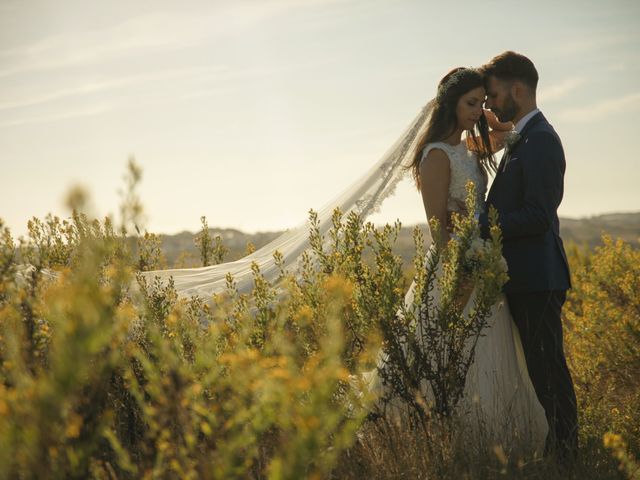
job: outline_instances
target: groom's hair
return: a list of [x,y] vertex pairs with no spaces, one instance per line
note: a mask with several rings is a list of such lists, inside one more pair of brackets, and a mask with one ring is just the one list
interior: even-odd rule
[[480,69],[486,78],[493,76],[501,80],[510,81],[517,80],[521,81],[535,92],[538,81],[538,73],[532,61],[524,55],[511,51],[507,51],[498,55]]

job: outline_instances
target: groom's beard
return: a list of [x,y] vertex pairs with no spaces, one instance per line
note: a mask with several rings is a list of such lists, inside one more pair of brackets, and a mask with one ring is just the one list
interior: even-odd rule
[[510,93],[505,99],[503,106],[500,109],[492,108],[491,111],[496,114],[496,115],[501,122],[511,122],[515,118],[517,114],[519,109],[513,98]]

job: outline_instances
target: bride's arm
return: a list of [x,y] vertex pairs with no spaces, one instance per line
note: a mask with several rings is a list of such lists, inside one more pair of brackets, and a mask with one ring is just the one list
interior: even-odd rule
[[[438,219],[440,226],[439,232],[442,245],[446,246],[450,238],[448,219],[447,202],[449,194],[450,170],[450,164],[448,156],[441,149],[432,149],[421,163],[420,168],[420,187],[426,214],[429,221],[434,218]],[[464,279],[457,293],[457,299],[463,308],[467,303],[473,291],[473,283]],[[435,232],[431,231],[431,237],[435,238]]]
[[[439,232],[440,238],[445,245],[450,238],[447,228],[447,203],[450,178],[450,168],[449,159],[445,152],[439,149],[434,148],[427,155],[420,164],[420,188],[427,218],[430,223],[433,218],[438,220],[440,227]],[[436,232],[431,231],[431,236],[435,239]],[[430,231],[431,227],[429,223]]]

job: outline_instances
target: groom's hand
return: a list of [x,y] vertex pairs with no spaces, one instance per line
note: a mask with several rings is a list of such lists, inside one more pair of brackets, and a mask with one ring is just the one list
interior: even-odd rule
[[485,117],[487,120],[488,125],[491,129],[495,131],[509,131],[515,128],[513,122],[501,122],[493,112],[483,108]]

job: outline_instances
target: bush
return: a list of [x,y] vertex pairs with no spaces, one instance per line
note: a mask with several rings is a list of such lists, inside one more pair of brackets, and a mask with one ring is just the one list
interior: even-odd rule
[[564,312],[567,323],[565,343],[567,347],[568,359],[576,386],[583,442],[598,442],[607,431],[614,431],[626,439],[632,452],[637,456],[640,452],[640,390],[638,382],[640,377],[640,252],[621,240],[614,240],[605,235],[602,246],[596,247],[593,253],[575,247],[570,250],[570,258],[573,274],[573,288],[569,293]]
[[[255,290],[241,295],[228,276],[227,290],[211,299],[180,298],[172,285],[137,273],[164,265],[157,235],[141,234],[141,205],[135,190],[141,172],[130,164],[120,226],[76,212],[67,221],[50,216],[30,221],[28,237],[16,243],[0,219],[0,478],[363,478],[536,478],[559,479],[568,476],[551,463],[524,457],[507,458],[505,451],[490,444],[471,445],[465,431],[418,428],[402,419],[367,422],[363,420],[376,399],[369,395],[359,397],[349,380],[375,366],[380,344],[390,353],[390,381],[394,393],[423,413],[425,406],[415,395],[422,381],[445,385],[433,412],[447,414],[453,412],[472,352],[455,348],[478,337],[486,309],[505,280],[499,257],[499,232],[494,228],[492,240],[479,245],[472,216],[457,218],[458,239],[427,258],[419,230],[414,231],[417,253],[413,266],[404,267],[393,249],[401,224],[376,229],[353,213],[334,212],[332,229],[325,238],[319,232],[317,215],[311,211],[310,251],[304,255],[298,272],[285,272],[279,252],[273,255],[282,272],[276,282],[268,282],[254,264]],[[637,380],[640,373],[640,252],[627,244],[607,238],[595,252],[570,248],[574,287],[566,303],[566,349],[580,404],[582,452],[573,478],[619,478],[618,462],[629,477],[637,475],[640,399]],[[445,298],[426,318],[416,318],[423,295],[411,306],[404,306],[405,276],[414,267],[417,284],[429,298],[437,263],[440,258],[445,273],[440,287]],[[472,280],[481,289],[473,324],[461,321],[461,286]],[[205,219],[199,243],[203,265],[223,260],[224,246],[211,240]],[[450,361],[440,364],[423,348],[436,340],[447,348]],[[139,232],[133,242],[126,232]]]

